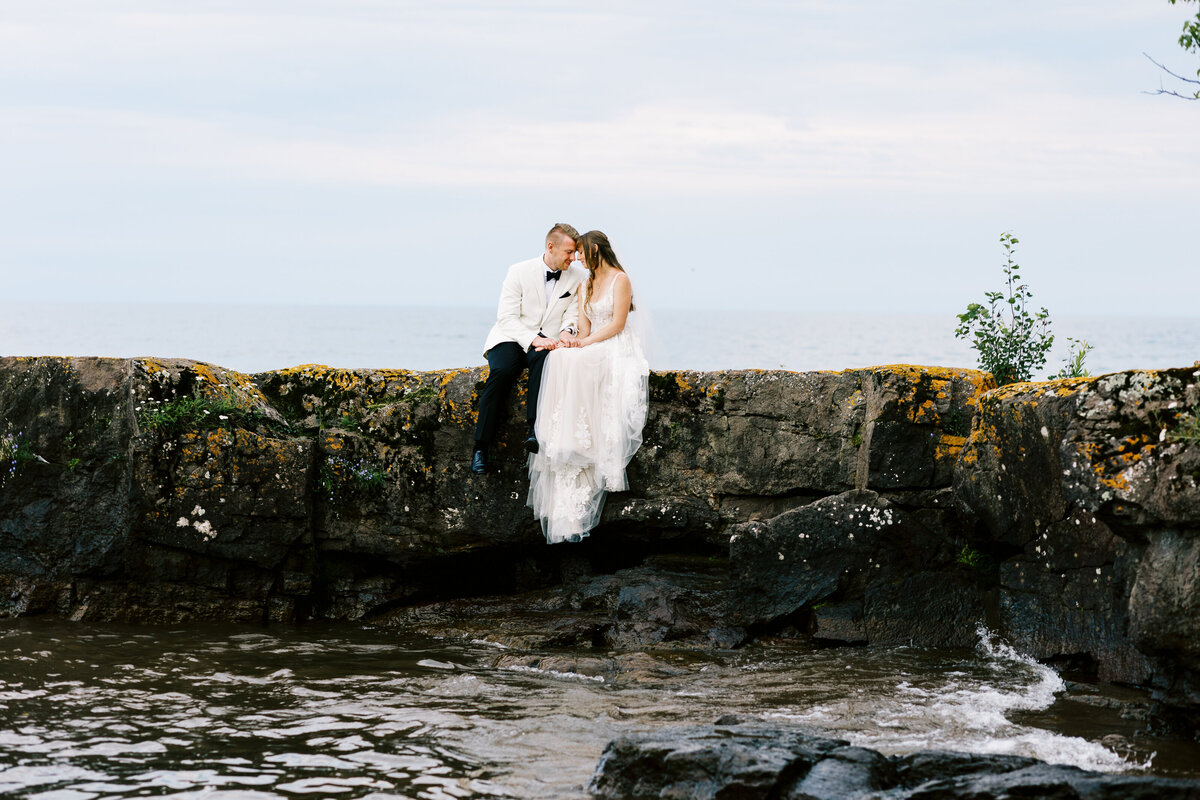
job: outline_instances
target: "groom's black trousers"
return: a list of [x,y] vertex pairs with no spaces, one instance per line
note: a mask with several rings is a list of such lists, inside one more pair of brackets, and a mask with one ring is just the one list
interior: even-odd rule
[[477,446],[494,443],[497,439],[499,429],[505,418],[513,387],[519,378],[522,371],[528,368],[528,387],[526,395],[526,417],[531,426],[536,418],[538,395],[544,363],[550,351],[546,350],[538,351],[531,347],[524,351],[517,342],[505,342],[493,346],[488,352],[489,375],[480,397],[475,438]]

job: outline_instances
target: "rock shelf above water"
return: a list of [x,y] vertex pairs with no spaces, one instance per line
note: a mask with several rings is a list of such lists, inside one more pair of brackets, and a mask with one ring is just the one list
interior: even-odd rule
[[[983,622],[1040,659],[1156,690],[1158,723],[1193,733],[1200,717],[1200,372],[1197,367],[995,387],[989,375],[971,370],[898,365],[832,372],[654,372],[645,444],[630,467],[631,491],[610,496],[601,527],[584,545],[545,546],[525,504],[525,459],[515,425],[497,449],[495,474],[477,476],[468,471],[475,406],[485,371],[340,370],[313,365],[249,376],[193,361],[160,359],[0,358],[0,436],[13,457],[0,473],[0,615],[54,613],[81,620],[144,622],[353,620],[412,626],[452,613],[470,616],[472,597],[541,597],[563,620],[580,596],[595,597],[576,640],[615,650],[659,643],[733,647],[767,631],[794,630],[825,643],[964,645]],[[665,570],[660,580],[632,570],[672,552],[708,560],[702,581]],[[605,576],[639,575],[637,591]]]

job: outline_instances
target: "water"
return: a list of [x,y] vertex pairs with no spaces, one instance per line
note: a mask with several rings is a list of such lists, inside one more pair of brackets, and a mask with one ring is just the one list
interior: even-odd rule
[[[85,625],[36,619],[0,623],[0,795],[55,800],[157,796],[266,800],[302,796],[361,798],[580,797],[606,743],[620,733],[712,721],[726,713],[748,714],[813,726],[889,754],[933,747],[1023,754],[1108,772],[1144,769],[1154,750],[1165,746],[1131,738],[1140,723],[1121,719],[1115,710],[1062,702],[1063,682],[1054,672],[985,637],[976,653],[908,648],[818,649],[787,642],[716,653],[654,652],[657,667],[622,681],[494,666],[502,648],[429,640],[386,630],[352,627],[159,629]],[[1196,748],[1158,754],[1151,769],[1172,774],[1195,774]],[[1077,734],[1087,729],[1124,734],[1128,746],[1117,753]],[[1031,722],[1014,721],[1016,714],[1037,717]]]
[[[9,304],[0,307],[0,355],[135,356],[180,357],[206,361],[247,373],[312,363],[348,368],[400,368],[418,370],[465,367],[485,363],[480,350],[496,313],[490,308],[365,307],[150,304]],[[967,343],[954,338],[955,314],[865,314],[830,312],[728,312],[661,310],[650,315],[650,359],[656,369],[746,369],[832,370],[897,363],[972,367],[977,361]],[[1189,366],[1200,359],[1200,317],[1062,317],[1054,319],[1059,341],[1048,362],[1048,373],[1061,369],[1068,336],[1087,339],[1094,347],[1087,364],[1094,374],[1122,370]]]

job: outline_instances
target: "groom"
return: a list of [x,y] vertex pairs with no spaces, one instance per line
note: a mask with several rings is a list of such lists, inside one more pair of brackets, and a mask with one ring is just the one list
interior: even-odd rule
[[586,268],[572,264],[579,234],[575,227],[559,222],[546,234],[544,251],[541,256],[512,265],[503,282],[495,325],[487,336],[483,352],[489,363],[489,374],[480,398],[471,471],[479,475],[488,472],[488,447],[495,442],[507,408],[512,388],[523,370],[528,369],[528,388],[526,399],[527,435],[524,446],[531,452],[538,452],[538,442],[533,432],[542,368],[550,347],[559,341],[572,342],[576,335],[577,312],[576,291],[587,274]]

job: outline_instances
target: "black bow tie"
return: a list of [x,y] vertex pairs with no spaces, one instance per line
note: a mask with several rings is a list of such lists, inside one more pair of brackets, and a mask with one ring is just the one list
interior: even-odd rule
[[551,270],[547,270],[546,275],[546,281],[557,281],[561,275],[561,271]]

